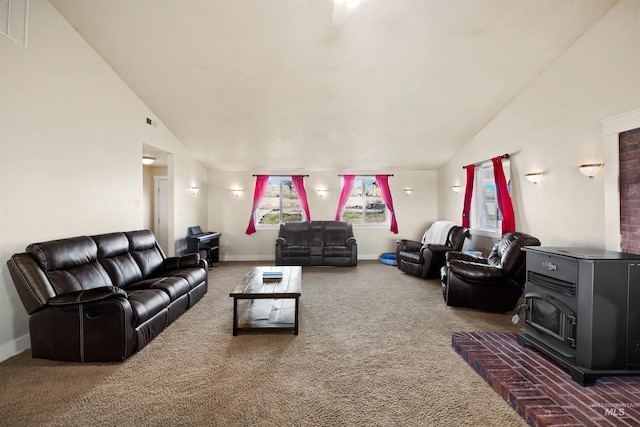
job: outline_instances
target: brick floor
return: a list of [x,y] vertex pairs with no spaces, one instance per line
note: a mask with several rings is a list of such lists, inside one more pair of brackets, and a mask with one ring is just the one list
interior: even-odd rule
[[452,337],[452,347],[506,401],[532,426],[640,426],[640,376],[601,377],[591,387],[582,387],[572,380],[568,371],[546,356],[531,347],[523,347],[517,344],[515,334],[509,333],[455,333]]

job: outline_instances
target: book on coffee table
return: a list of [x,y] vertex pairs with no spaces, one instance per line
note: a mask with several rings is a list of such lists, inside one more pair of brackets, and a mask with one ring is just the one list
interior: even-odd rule
[[282,279],[284,274],[280,271],[264,271],[263,274],[263,279],[266,280],[273,280]]

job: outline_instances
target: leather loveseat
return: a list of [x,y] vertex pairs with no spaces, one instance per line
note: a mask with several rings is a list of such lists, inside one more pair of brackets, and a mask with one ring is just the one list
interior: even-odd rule
[[28,245],[24,253],[14,254],[7,263],[12,278],[25,309],[30,314],[29,323],[32,357],[70,361],[89,362],[122,361],[142,348],[182,314],[204,296],[208,288],[207,263],[196,254],[166,258],[150,230],[138,230],[56,240]]
[[312,222],[286,223],[280,225],[279,236],[276,241],[276,265],[314,265],[337,266],[357,266],[357,243],[354,237],[351,224],[343,221],[310,221]]

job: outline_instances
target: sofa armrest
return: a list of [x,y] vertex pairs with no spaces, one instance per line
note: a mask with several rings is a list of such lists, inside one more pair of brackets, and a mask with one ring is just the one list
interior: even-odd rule
[[162,267],[163,271],[175,270],[185,268],[195,268],[202,267],[200,260],[200,256],[197,252],[192,254],[189,254],[180,256],[167,258],[163,260]]
[[105,300],[115,298],[127,298],[127,294],[123,289],[113,286],[104,286],[101,287],[67,293],[53,297],[48,300],[48,304],[51,306],[75,305]]
[[287,246],[287,242],[285,238],[281,237],[278,237],[275,242],[277,246]]
[[455,260],[466,261],[481,264],[486,264],[488,263],[487,259],[473,255],[461,252],[453,251],[448,251],[446,257],[447,262],[457,261]]
[[426,244],[422,249],[423,252],[425,249],[429,250],[433,252],[445,252],[450,251],[453,249],[451,247],[444,244]]
[[397,240],[397,250],[399,251],[420,251],[422,248],[422,243],[415,241],[403,239]]
[[357,245],[357,241],[356,241],[355,237],[350,237],[346,239],[345,245],[348,246],[353,246]]
[[460,278],[477,282],[490,282],[498,280],[504,277],[502,269],[484,264],[461,260],[453,260],[448,263],[450,272]]

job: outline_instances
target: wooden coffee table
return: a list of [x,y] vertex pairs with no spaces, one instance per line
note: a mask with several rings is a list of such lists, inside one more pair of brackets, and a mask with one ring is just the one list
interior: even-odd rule
[[[301,295],[302,277],[302,266],[278,266],[276,267],[255,267],[251,268],[240,283],[231,291],[230,295],[234,300],[233,325],[233,336],[237,335],[239,331],[263,329],[282,331],[293,331],[294,335],[298,335],[299,299]],[[263,272],[282,272],[282,278],[272,279],[263,278]],[[237,300],[250,300],[247,302],[239,304]]]

